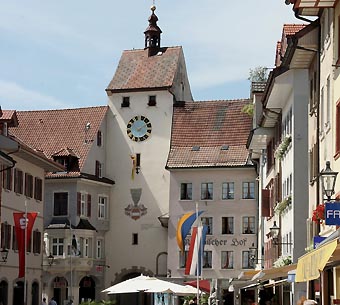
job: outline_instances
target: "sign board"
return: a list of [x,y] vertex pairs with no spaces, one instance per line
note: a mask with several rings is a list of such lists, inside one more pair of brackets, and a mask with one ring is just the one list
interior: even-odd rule
[[325,241],[326,237],[318,236],[314,236],[313,240],[314,250],[324,239]]
[[328,225],[340,225],[340,202],[327,202],[325,205],[325,224]]

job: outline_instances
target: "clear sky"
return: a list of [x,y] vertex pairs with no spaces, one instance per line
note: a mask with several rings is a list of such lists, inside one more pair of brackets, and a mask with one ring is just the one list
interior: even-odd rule
[[[114,73],[123,50],[144,48],[144,31],[148,24],[147,19],[151,13],[152,0],[81,0],[0,0],[0,104],[3,109],[30,110],[35,109],[56,109],[106,105],[107,101],[105,90]],[[281,39],[283,23],[303,23],[294,17],[292,6],[286,6],[283,0],[156,0],[156,14],[159,19],[158,24],[163,32],[161,40],[161,46],[183,46],[191,88],[195,100],[210,100],[244,98],[249,98],[249,69],[259,66],[273,67],[275,55],[276,42]]]

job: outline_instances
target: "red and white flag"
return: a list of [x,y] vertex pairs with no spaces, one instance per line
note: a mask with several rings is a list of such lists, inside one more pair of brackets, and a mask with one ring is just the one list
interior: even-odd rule
[[188,257],[186,262],[185,275],[201,275],[202,268],[203,254],[207,231],[208,231],[208,227],[206,226],[201,226],[197,227],[193,227],[192,235],[190,243]]
[[[30,242],[31,235],[34,223],[38,213],[34,212],[27,213],[27,217],[25,217],[25,213],[24,212],[16,213],[17,212],[13,213],[13,214],[15,225],[16,237],[18,246],[19,258],[19,273],[18,278],[20,278],[24,277],[25,273],[25,249],[27,249]],[[26,236],[27,236],[26,243],[26,247],[25,244],[25,227],[27,231]]]

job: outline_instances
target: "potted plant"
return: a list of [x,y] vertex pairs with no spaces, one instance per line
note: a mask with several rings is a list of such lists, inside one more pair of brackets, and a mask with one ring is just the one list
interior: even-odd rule
[[324,204],[320,204],[313,210],[312,221],[317,223],[322,224],[325,219],[325,206]]

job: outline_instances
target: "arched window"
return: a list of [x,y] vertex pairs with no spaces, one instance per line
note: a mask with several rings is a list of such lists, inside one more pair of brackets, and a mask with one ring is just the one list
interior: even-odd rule
[[40,301],[39,292],[39,284],[37,282],[33,282],[32,285],[32,300],[31,304],[34,305],[39,305]]

